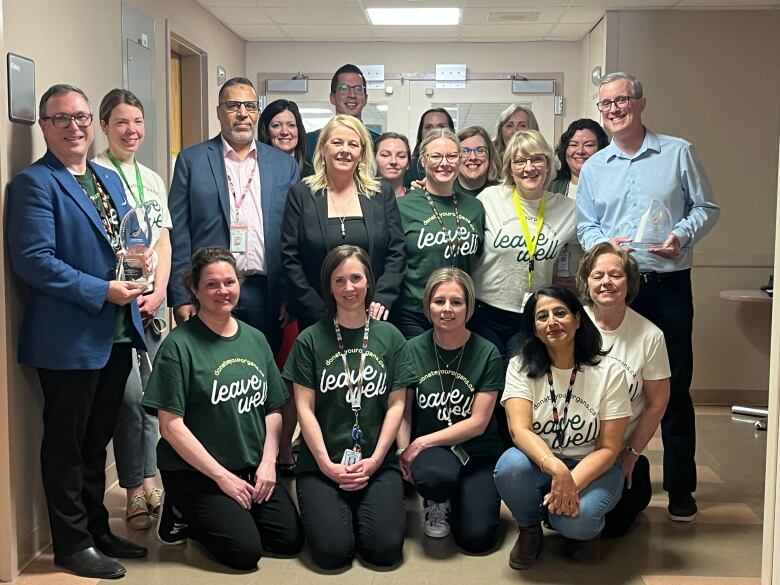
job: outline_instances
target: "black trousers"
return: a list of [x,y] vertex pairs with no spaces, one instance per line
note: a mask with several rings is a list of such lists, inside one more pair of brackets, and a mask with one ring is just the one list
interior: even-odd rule
[[693,370],[692,330],[693,324],[693,310],[690,269],[670,273],[650,274],[641,284],[638,296],[631,305],[633,309],[648,319],[661,329],[665,337],[671,369],[670,387],[670,397],[661,425],[664,452],[663,459],[663,488],[668,492],[678,492],[691,493],[695,491],[697,482],[695,460],[696,439],[694,410],[690,392]]
[[408,340],[420,335],[433,327],[422,312],[416,312],[405,310],[398,310],[391,313],[390,321],[395,325],[404,336]]
[[357,552],[363,560],[378,566],[392,566],[401,562],[405,528],[405,511],[403,497],[403,482],[398,469],[385,467],[378,470],[370,479],[366,487],[356,492],[342,491],[336,484],[319,472],[307,472],[296,475],[297,496],[306,539],[313,561],[321,568],[331,570],[345,567],[351,562]]
[[106,448],[113,434],[131,366],[131,347],[129,343],[114,344],[107,364],[101,370],[52,370],[39,368],[38,373],[44,397],[43,419],[44,432],[41,450],[42,480],[46,497],[55,556],[69,555],[94,545],[92,536],[109,532],[108,512],[104,505]]
[[282,332],[278,318],[278,308],[274,312],[269,304],[268,283],[267,277],[262,275],[245,276],[241,285],[241,292],[237,306],[233,311],[234,316],[262,332],[266,338],[274,355],[279,350],[282,340]]
[[[255,569],[264,551],[277,555],[287,556],[296,555],[304,544],[299,515],[287,491],[281,484],[277,485],[269,501],[260,504],[254,503],[250,510],[243,509],[235,500],[223,493],[215,482],[197,471],[161,471],[167,499],[175,506],[187,524],[192,538],[197,539],[216,560],[232,568],[246,571]],[[254,484],[254,469],[247,469],[233,473]]]
[[605,524],[601,537],[616,537],[621,536],[627,532],[633,524],[640,512],[648,506],[652,495],[652,486],[650,476],[650,468],[649,461],[644,455],[640,455],[635,464],[632,474],[632,487],[628,490],[628,482],[624,480],[624,486],[620,499],[613,509],[606,513]]
[[497,459],[493,458],[471,458],[465,467],[451,450],[445,447],[431,447],[420,452],[411,466],[411,470],[417,490],[424,499],[440,503],[450,499],[451,507],[449,521],[456,544],[466,552],[477,554],[486,552],[495,546],[500,512],[500,498],[494,483],[493,473]]

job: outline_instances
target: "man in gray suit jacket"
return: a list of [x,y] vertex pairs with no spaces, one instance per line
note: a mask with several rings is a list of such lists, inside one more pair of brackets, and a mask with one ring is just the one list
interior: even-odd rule
[[282,291],[280,240],[282,218],[287,192],[299,179],[299,169],[293,158],[281,151],[255,140],[259,112],[257,94],[250,80],[243,78],[232,78],[224,83],[219,93],[217,115],[222,129],[219,136],[183,150],[178,157],[169,196],[169,205],[173,226],[171,233],[172,249],[172,266],[168,294],[169,305],[173,307],[177,322],[183,322],[196,313],[189,293],[181,281],[194,252],[205,246],[220,246],[230,249],[235,256],[240,275],[244,278],[239,303],[235,311],[235,316],[262,331],[275,352],[281,343]]

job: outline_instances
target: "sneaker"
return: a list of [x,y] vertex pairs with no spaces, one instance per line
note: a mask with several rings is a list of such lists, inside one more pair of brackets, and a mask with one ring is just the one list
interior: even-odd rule
[[424,532],[428,537],[435,538],[444,538],[450,534],[450,527],[447,518],[450,509],[450,505],[448,500],[442,503],[438,503],[428,500],[424,500]]
[[566,539],[566,544],[564,550],[567,557],[575,561],[582,562],[589,561],[596,558],[600,551],[600,536],[595,537],[587,540],[580,540]]
[[130,498],[127,503],[126,510],[126,523],[131,529],[138,530],[148,529],[151,525],[151,519],[143,493],[139,493]]
[[172,504],[169,504],[163,492],[160,514],[157,527],[157,532],[158,538],[162,543],[170,545],[176,545],[184,543],[187,537],[188,527]]
[[541,552],[543,541],[543,532],[540,524],[528,527],[518,527],[518,537],[510,553],[509,560],[509,565],[512,569],[519,570],[523,570],[532,567]]
[[667,516],[670,520],[680,522],[689,522],[695,519],[698,510],[697,509],[696,501],[690,493],[680,492],[669,492],[669,502],[667,510]]
[[152,518],[158,518],[160,513],[161,507],[163,490],[159,488],[152,488],[144,491],[144,496],[149,513]]

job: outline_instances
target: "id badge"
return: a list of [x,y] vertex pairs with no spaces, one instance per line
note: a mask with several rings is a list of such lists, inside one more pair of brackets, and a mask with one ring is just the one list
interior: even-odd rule
[[570,265],[570,254],[567,248],[558,256],[557,265],[557,272],[556,274],[558,277],[567,278],[571,276]]
[[246,253],[247,249],[248,231],[248,227],[246,223],[239,223],[235,222],[230,225],[230,253]]
[[468,463],[470,458],[468,454],[465,450],[461,445],[451,445],[450,449],[456,456],[464,467]]
[[341,460],[341,465],[347,466],[354,465],[362,459],[362,453],[351,449],[345,449],[344,453]]
[[526,305],[526,304],[532,295],[534,293],[530,292],[525,292],[523,298],[521,308],[521,313],[523,312]]

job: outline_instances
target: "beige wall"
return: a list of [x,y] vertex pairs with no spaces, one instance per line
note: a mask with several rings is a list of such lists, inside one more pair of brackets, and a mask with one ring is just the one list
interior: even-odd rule
[[[0,247],[4,260],[4,269],[0,274],[0,304],[6,311],[0,314],[0,326],[5,333],[0,343],[3,358],[0,373],[0,580],[12,577],[48,544],[49,536],[45,504],[40,484],[39,453],[41,434],[40,416],[42,399],[34,369],[16,365],[16,337],[22,313],[24,289],[14,277],[5,254],[4,228],[0,225]],[[3,0],[0,39],[3,54],[10,51],[32,58],[36,65],[36,92],[38,96],[54,82],[75,83],[86,91],[95,107],[107,90],[122,86],[121,0],[72,0],[53,17],[51,0]],[[155,20],[157,104],[167,104],[167,80],[166,18],[170,19],[172,30],[208,53],[209,112],[213,112],[217,101],[216,64],[224,65],[229,75],[243,74],[245,65],[244,42],[229,31],[193,0],[133,0],[131,4]],[[0,118],[0,178],[4,187],[12,176],[43,154],[45,145],[38,127],[10,123],[4,113]],[[158,158],[163,176],[167,173],[167,108],[160,106],[158,110]],[[106,147],[102,135],[98,130],[93,151]],[[214,115],[210,115],[211,133],[216,134],[219,128]],[[0,99],[0,110],[6,111],[4,90]],[[1,86],[6,87],[5,67],[2,67]],[[5,209],[5,188],[0,196]]]

